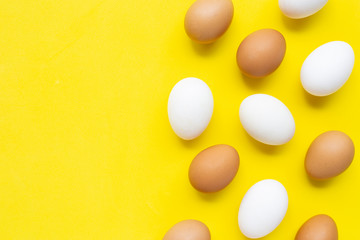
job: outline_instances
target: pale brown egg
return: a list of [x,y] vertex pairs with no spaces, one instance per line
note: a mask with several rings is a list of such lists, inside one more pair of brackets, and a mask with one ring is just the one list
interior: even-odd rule
[[167,232],[163,238],[163,240],[209,240],[211,239],[210,232],[207,226],[203,223],[199,221],[195,220],[185,220],[176,224]]
[[185,29],[188,36],[193,40],[197,42],[206,44],[213,42],[223,35],[229,27],[231,23],[233,16],[234,9],[233,4],[231,0],[196,0],[188,10],[185,17]]
[[190,166],[189,171],[189,179],[192,186],[199,191],[207,193],[216,192],[224,188],[232,181],[236,174],[238,170],[239,166],[239,156],[237,151],[233,147],[223,144],[215,145],[204,150],[199,153],[193,160]]
[[295,240],[338,240],[338,232],[336,224],[334,220],[330,217],[326,215],[322,214],[321,215],[317,215],[311,218],[304,223],[299,230],[296,235]]
[[307,152],[305,160],[305,168],[308,175],[312,178],[320,180],[328,179],[336,176],[340,174],[348,168],[351,164],[353,160],[354,156],[355,150],[353,142],[349,136],[342,132],[338,131],[328,131],[318,136],[311,144]]
[[259,78],[264,77],[274,72],[280,65],[285,55],[286,49],[286,44],[285,39],[281,33],[273,29],[261,29],[250,34],[243,40],[239,46],[237,53],[237,63],[242,73],[250,77],[255,78]]

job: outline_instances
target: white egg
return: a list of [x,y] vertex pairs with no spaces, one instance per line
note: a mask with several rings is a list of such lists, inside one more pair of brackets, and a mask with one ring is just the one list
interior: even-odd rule
[[355,59],[354,51],[348,43],[341,41],[333,41],[320,46],[309,55],[304,62],[301,69],[301,81],[305,90],[311,94],[317,96],[326,96],[335,92],[343,86],[350,76],[354,65]]
[[275,180],[267,179],[268,180],[263,180],[255,184],[247,191],[240,205],[238,217],[238,223],[241,231],[246,237],[254,239],[264,237],[273,231],[282,221],[286,213],[288,206],[288,198],[287,191],[281,183]]
[[199,79],[190,77],[192,78],[186,78],[180,81],[173,87],[168,100],[168,115],[171,126],[175,133],[181,138],[185,140],[190,140],[199,136],[207,127],[212,117],[214,103],[212,93],[206,83]]
[[281,10],[284,14],[285,15],[290,18],[297,19],[304,18],[313,15],[324,7],[328,1],[329,0],[279,0],[279,5]]
[[263,94],[254,94],[243,100],[240,106],[239,114],[241,123],[248,134],[256,140],[269,145],[281,145],[286,143],[291,140],[295,132],[295,124],[293,116],[287,107],[278,99],[269,95]]

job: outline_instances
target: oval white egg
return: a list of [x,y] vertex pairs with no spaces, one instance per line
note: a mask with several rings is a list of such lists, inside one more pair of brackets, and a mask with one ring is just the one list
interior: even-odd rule
[[269,145],[281,145],[286,143],[291,140],[295,132],[295,124],[293,116],[287,107],[278,99],[269,95],[263,94],[254,94],[243,100],[240,106],[239,113],[241,123],[248,134],[256,140]]
[[247,237],[253,239],[264,237],[273,231],[282,221],[286,213],[288,206],[288,198],[287,191],[281,183],[275,180],[267,179],[268,180],[263,180],[255,184],[247,191],[240,205],[238,217],[238,222],[241,232]]
[[181,138],[185,140],[190,140],[199,136],[207,127],[212,117],[214,103],[212,93],[210,89],[205,82],[197,78],[189,77],[191,78],[186,78],[180,81],[173,87],[168,100],[168,115],[171,126],[175,133]]
[[329,0],[279,0],[279,6],[284,15],[290,18],[297,19],[304,18],[313,15],[324,7],[328,1]]
[[350,76],[354,65],[355,59],[354,51],[348,43],[341,41],[333,41],[320,46],[316,49],[307,57],[302,66],[300,76],[302,84],[305,90],[311,94],[317,96],[327,96],[337,91],[343,86]]

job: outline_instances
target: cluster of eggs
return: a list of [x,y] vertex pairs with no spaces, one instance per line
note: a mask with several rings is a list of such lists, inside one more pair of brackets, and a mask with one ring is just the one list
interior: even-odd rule
[[[190,77],[180,81],[172,88],[168,101],[168,115],[171,127],[178,136],[185,140],[191,140],[197,137],[207,128],[212,116],[214,104],[212,92],[205,82],[197,78]],[[256,183],[247,192],[241,202],[238,215],[238,222],[240,230],[246,237],[254,239],[264,237],[273,231],[282,221],[286,213],[288,205],[288,198],[287,191],[281,183],[272,179],[267,179]],[[344,41],[334,41],[325,44],[314,50],[305,60],[300,71],[301,84],[308,93],[317,96],[326,96],[335,92],[342,87],[350,76],[354,65],[354,53],[352,47]],[[246,132],[257,141],[270,145],[283,145],[293,138],[295,131],[295,121],[290,111],[284,103],[272,96],[264,94],[254,94],[244,99],[240,105],[239,113],[240,121]],[[200,152],[193,160],[189,168],[189,179],[192,186],[200,192],[209,193],[220,191],[228,185],[236,175],[240,164],[239,154],[236,149],[229,145],[219,144],[208,148]],[[261,29],[250,34],[241,42],[236,55],[237,64],[242,73],[253,78],[259,78],[267,76],[278,68],[283,60],[286,50],[286,42],[284,36],[279,32],[273,29]],[[309,147],[305,159],[305,170],[310,177],[317,180],[325,180],[339,175],[349,167],[354,157],[354,145],[350,137],[341,131],[328,131],[317,137]],[[234,8],[231,0],[198,0],[188,9],[185,19],[185,29],[188,36],[196,42],[205,44],[213,42],[223,35],[230,26],[233,16]],[[311,218],[298,230],[295,240],[334,240],[338,239],[337,227],[333,219],[327,215],[321,214]],[[210,231],[202,222],[195,220],[185,220],[174,225],[164,236],[163,240],[210,240]],[[297,19],[307,17],[317,12],[326,4],[328,0],[315,0],[311,1],[295,0],[279,0],[280,9],[288,17]]]

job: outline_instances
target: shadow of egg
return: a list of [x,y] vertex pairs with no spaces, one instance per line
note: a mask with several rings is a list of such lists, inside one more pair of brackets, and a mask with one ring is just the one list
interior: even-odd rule
[[320,180],[316,180],[312,178],[307,174],[305,172],[308,182],[313,186],[319,188],[324,188],[332,184],[333,180],[334,179]]
[[293,19],[286,16],[282,13],[281,12],[282,21],[286,27],[290,30],[296,31],[300,31],[310,25],[317,21],[316,19],[322,17],[322,14],[323,10],[321,10],[313,15],[312,15],[305,18],[297,19]]
[[336,93],[326,96],[318,97],[320,96],[315,96],[309,93],[303,88],[303,93],[307,103],[311,106],[315,108],[321,108],[325,106],[331,102],[334,97],[334,94]]
[[248,141],[251,142],[254,147],[259,150],[263,153],[271,155],[278,154],[284,149],[284,145],[268,145],[263,143],[256,140],[252,137],[243,129],[243,131],[247,137]]
[[197,191],[197,196],[200,198],[204,201],[209,202],[213,202],[220,198],[224,195],[224,189],[219,191],[220,192],[210,193],[206,193],[200,192],[194,189],[194,191]]
[[283,14],[282,15],[282,20],[284,24],[288,29],[296,31],[299,31],[306,27],[310,24],[312,17],[312,16],[306,18],[300,19],[294,19],[287,17]]
[[[210,193],[206,193],[198,191],[194,188],[191,186],[191,187],[196,193],[197,197],[198,197],[204,201],[209,202],[214,202],[218,200],[218,199],[222,199],[225,198],[226,195],[230,195],[233,196],[234,192],[233,186],[234,188],[235,186],[234,181],[236,181],[236,175],[233,180],[224,188],[223,189],[216,192]],[[239,170],[237,173],[238,176],[239,172]],[[192,185],[190,183],[188,184]]]
[[204,131],[201,135],[191,140],[185,140],[181,138],[176,136],[177,138],[181,143],[184,147],[189,148],[196,148],[200,147],[201,144],[203,140],[201,139],[205,138],[207,138],[203,136],[207,134]]
[[245,85],[251,89],[255,90],[261,88],[265,84],[267,77],[259,78],[252,78],[242,73],[240,69],[239,68],[239,72],[240,78],[244,81]]
[[196,41],[189,40],[191,43],[192,48],[193,48],[196,53],[202,56],[206,56],[209,55],[216,50],[216,44],[215,42],[207,44],[203,44],[195,42]]

